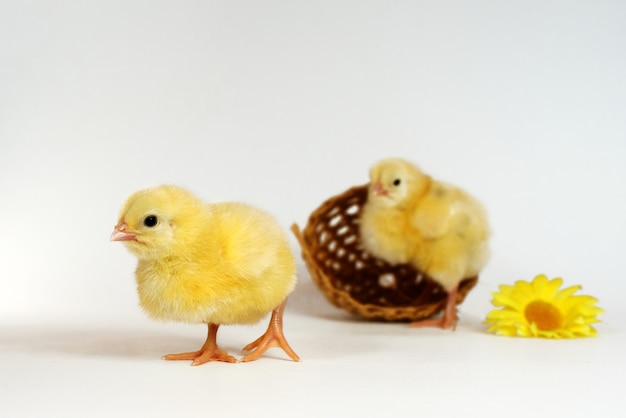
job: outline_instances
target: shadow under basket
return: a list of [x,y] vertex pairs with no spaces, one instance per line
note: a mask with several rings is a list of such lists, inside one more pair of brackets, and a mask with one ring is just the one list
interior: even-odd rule
[[[291,227],[301,246],[303,259],[314,281],[331,303],[350,312],[368,319],[391,321],[414,321],[430,317],[442,311],[445,306],[447,294],[441,286],[422,272],[409,265],[392,265],[365,252],[360,242],[359,231],[359,222],[361,209],[367,199],[368,184],[348,189],[343,193],[327,200],[310,215],[308,223],[302,232],[296,224]],[[460,283],[457,299],[457,305],[461,303],[477,282],[478,277],[466,278]]]

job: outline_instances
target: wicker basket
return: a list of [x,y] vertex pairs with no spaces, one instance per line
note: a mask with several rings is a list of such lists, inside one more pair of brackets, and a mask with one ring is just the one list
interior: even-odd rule
[[[368,184],[352,188],[339,195],[330,198],[311,214],[305,229],[301,232],[297,225],[293,224],[292,229],[301,246],[303,258],[314,281],[331,303],[350,312],[366,318],[389,321],[412,321],[427,318],[440,312],[444,307],[447,295],[443,288],[427,276],[409,265],[391,265],[366,253],[360,244],[359,233],[359,216],[361,208],[367,198]],[[461,303],[477,282],[477,277],[464,279],[460,285],[456,304]]]

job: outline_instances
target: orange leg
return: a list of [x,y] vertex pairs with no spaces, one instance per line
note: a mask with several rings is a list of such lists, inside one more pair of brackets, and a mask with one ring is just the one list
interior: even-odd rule
[[282,322],[284,309],[286,304],[286,300],[281,303],[281,305],[272,312],[271,318],[266,332],[260,337],[242,349],[245,351],[253,351],[242,358],[241,361],[246,362],[256,360],[270,348],[275,347],[281,347],[289,357],[294,361],[299,361],[299,357],[291,348],[284,337],[283,330],[283,326]]
[[455,286],[448,294],[444,311],[442,317],[437,319],[429,319],[416,321],[411,323],[411,326],[416,327],[438,327],[444,329],[455,329],[458,320],[456,304],[458,290],[458,286]]
[[163,357],[166,360],[193,360],[192,366],[197,366],[210,361],[220,361],[232,363],[236,362],[236,359],[225,351],[218,348],[216,341],[216,337],[219,326],[219,324],[212,324],[208,324],[208,333],[207,338],[200,350],[193,352],[188,352],[176,354],[169,354]]

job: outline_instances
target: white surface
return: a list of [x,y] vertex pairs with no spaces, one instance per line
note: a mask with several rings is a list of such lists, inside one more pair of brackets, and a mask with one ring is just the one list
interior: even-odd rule
[[[624,295],[626,111],[626,3],[619,1],[474,1],[285,1],[163,2],[118,1],[62,2],[27,1],[0,3],[0,312],[0,417],[66,416],[238,416],[255,412],[265,416],[430,416],[620,416],[624,385]],[[364,323],[328,305],[300,263],[301,280],[286,313],[285,335],[304,361],[292,364],[277,350],[251,364],[209,364],[194,369],[185,362],[160,361],[162,353],[194,349],[204,341],[204,327],[150,322],[137,308],[132,274],[135,260],[121,245],[107,241],[121,203],[128,194],[145,185],[169,182],[187,186],[204,198],[244,200],[273,212],[287,229],[294,220],[301,225],[324,199],[367,180],[367,169],[378,158],[397,155],[411,159],[438,178],[457,183],[484,201],[494,226],[493,258],[463,306],[457,332],[412,329],[403,324]],[[486,335],[481,322],[490,307],[490,295],[499,285],[543,273],[584,287],[583,293],[597,296],[605,312],[599,338],[567,341],[509,339]],[[222,327],[218,341],[234,354],[262,332],[265,323],[252,327]]]

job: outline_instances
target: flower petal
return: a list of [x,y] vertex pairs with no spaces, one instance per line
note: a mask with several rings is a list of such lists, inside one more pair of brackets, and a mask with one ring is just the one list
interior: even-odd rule
[[579,290],[581,289],[581,285],[574,285],[576,286],[571,286],[561,290],[554,295],[554,299],[558,301],[562,301],[565,300],[570,297]]
[[521,298],[532,299],[536,298],[536,294],[533,287],[530,282],[520,280],[516,282],[514,287],[516,296]]
[[536,295],[542,296],[544,293],[547,286],[548,280],[546,276],[542,274],[541,275],[537,275],[533,280],[531,284]]
[[515,298],[510,295],[506,295],[501,293],[493,293],[493,297],[492,304],[497,307],[510,307],[517,310],[523,310],[523,302]]
[[545,291],[544,296],[548,298],[553,299],[556,294],[563,283],[563,280],[560,278],[556,278],[547,282]]

